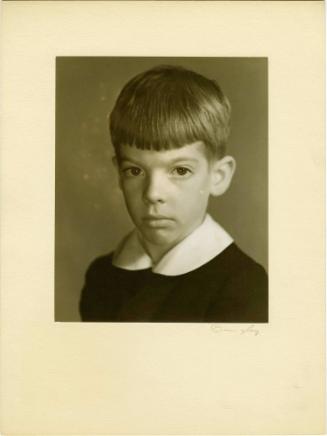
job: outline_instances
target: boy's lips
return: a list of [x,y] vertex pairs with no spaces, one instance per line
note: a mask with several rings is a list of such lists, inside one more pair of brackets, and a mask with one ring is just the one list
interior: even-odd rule
[[168,226],[173,220],[172,218],[162,215],[147,215],[143,217],[143,221],[147,226],[155,228]]

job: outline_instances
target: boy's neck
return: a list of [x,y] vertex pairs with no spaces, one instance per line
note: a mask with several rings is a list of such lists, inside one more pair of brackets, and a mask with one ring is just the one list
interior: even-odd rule
[[173,246],[163,246],[152,244],[147,241],[145,241],[140,235],[139,238],[141,244],[146,252],[150,257],[151,258],[154,265],[156,265],[162,258],[172,247]]

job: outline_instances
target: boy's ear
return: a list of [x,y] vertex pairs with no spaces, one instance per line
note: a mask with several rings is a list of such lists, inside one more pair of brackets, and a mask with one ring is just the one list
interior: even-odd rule
[[236,163],[234,158],[230,156],[226,156],[221,159],[216,161],[212,164],[211,175],[212,178],[211,183],[211,188],[210,193],[214,196],[219,196],[225,193],[229,187],[235,171],[236,167]]

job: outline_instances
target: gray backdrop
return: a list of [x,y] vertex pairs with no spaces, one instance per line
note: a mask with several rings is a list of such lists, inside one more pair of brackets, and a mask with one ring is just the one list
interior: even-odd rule
[[108,115],[123,85],[136,74],[157,64],[171,64],[184,66],[217,81],[230,100],[232,107],[232,130],[229,143],[229,153],[237,160],[237,168],[231,187],[225,195],[211,200],[209,210],[213,217],[231,234],[242,249],[267,269],[268,263],[268,111],[267,58],[157,58],[59,57],[56,63],[56,181],[55,272],[55,321],[79,321],[78,303],[85,272],[90,262],[97,256],[110,252],[132,225],[125,208],[117,183],[117,178],[111,160],[113,154],[108,133]]

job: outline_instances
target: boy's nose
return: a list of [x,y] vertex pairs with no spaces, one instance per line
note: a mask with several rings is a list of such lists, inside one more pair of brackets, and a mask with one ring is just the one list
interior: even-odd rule
[[149,177],[148,177],[144,190],[143,194],[143,198],[145,202],[150,203],[164,203],[166,200],[165,192],[164,194],[165,188],[163,178],[158,175],[153,175]]

